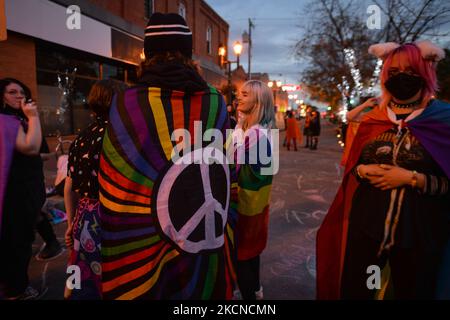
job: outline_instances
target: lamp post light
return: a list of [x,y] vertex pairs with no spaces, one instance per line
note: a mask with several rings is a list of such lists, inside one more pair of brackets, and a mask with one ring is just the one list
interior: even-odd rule
[[238,41],[236,41],[233,46],[233,48],[234,52],[237,57],[237,68],[239,68],[240,55],[241,55],[243,47],[241,43]]
[[237,67],[239,67],[239,59],[242,52],[242,44],[238,41],[236,41],[233,46],[233,50],[237,58],[237,60],[235,61],[231,61],[226,59],[226,48],[224,45],[220,45],[219,48],[218,53],[220,57],[220,63],[222,67],[225,66],[227,67],[228,85],[228,103],[232,104],[232,87],[231,68],[231,64],[233,63],[237,63]]

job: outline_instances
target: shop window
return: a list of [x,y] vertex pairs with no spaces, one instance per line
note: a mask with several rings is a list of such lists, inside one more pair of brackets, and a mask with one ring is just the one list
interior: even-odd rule
[[212,54],[212,31],[211,27],[208,26],[207,28],[206,37],[207,52],[208,54]]
[[125,70],[123,67],[111,65],[105,63],[104,65],[103,63],[102,79],[114,79],[116,80],[125,81]]
[[76,67],[76,74],[78,75],[97,78],[99,77],[99,63],[88,59],[82,60],[78,58],[75,52],[71,52],[57,51],[53,48],[42,45],[38,45],[36,48],[36,66],[42,70],[47,70],[64,73],[67,72],[72,72]]
[[[88,126],[92,119],[92,112],[87,106],[87,97],[94,83],[101,79],[114,79],[132,84],[137,82],[137,67],[86,53],[81,54],[78,50],[56,45],[43,41],[37,40],[36,53],[38,100],[44,134],[49,135],[55,135],[59,132],[64,135],[76,134]],[[61,86],[65,86],[67,76],[72,84],[67,104]]]
[[77,77],[73,77],[72,89],[67,99],[67,104],[64,103],[63,89],[59,85],[58,74],[62,80],[62,85],[65,85],[65,75],[51,72],[42,71],[38,70],[37,75],[37,85],[39,100],[39,107],[42,125],[45,135],[56,135],[58,132],[64,135],[78,133],[90,124],[92,111],[87,106],[87,96],[96,79],[92,79]]

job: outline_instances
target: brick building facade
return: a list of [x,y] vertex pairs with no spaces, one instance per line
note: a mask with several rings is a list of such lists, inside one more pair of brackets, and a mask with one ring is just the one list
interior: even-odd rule
[[[204,78],[215,87],[220,88],[227,84],[226,72],[220,66],[218,49],[221,44],[227,44],[229,26],[204,0],[15,0],[4,0],[8,40],[0,42],[0,77],[13,77],[19,79],[29,86],[34,98],[38,101],[45,134],[52,135],[59,131],[63,134],[77,133],[89,123],[90,112],[85,105],[87,95],[92,84],[97,80],[112,78],[131,83],[137,80],[137,67],[141,60],[145,27],[152,12],[178,13],[184,16],[193,33],[193,58],[198,61]],[[73,83],[71,108],[62,108],[63,94],[61,89],[64,85],[66,77]],[[77,12],[67,10],[73,4],[80,8],[80,29],[69,29],[67,20]]]

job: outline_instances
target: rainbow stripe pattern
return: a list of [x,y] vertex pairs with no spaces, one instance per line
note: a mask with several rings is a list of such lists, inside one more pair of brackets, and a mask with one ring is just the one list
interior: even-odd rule
[[[179,91],[166,90],[154,87],[139,87],[128,89],[125,93],[114,98],[110,114],[110,124],[104,138],[99,173],[100,188],[102,241],[102,289],[104,299],[130,300],[135,299],[166,299],[170,300],[191,299],[231,299],[235,277],[233,263],[233,225],[231,217],[236,214],[231,207],[223,228],[223,244],[219,247],[194,253],[185,251],[162,230],[156,206],[158,186],[173,165],[171,153],[176,144],[171,138],[171,134],[177,129],[187,129],[193,137],[194,121],[202,121],[203,132],[214,127],[224,133],[228,126],[226,107],[222,96],[212,87],[205,91],[189,94]],[[185,199],[170,197],[169,207],[177,206],[183,208]],[[196,189],[196,185],[190,185],[188,178],[184,184],[186,190]],[[213,190],[217,187],[212,179],[211,186]],[[232,188],[236,188],[236,183],[231,183]],[[235,175],[231,173],[231,180],[235,179]],[[236,193],[231,189],[231,195]]]
[[[263,134],[260,125],[249,128],[249,132],[253,131],[253,134],[249,134],[250,138],[245,141],[241,148],[237,148],[237,153],[242,153],[246,159],[245,164],[237,164],[238,187],[236,203],[233,203],[238,213],[236,227],[236,236],[237,260],[246,260],[259,256],[266,247],[268,236],[269,212],[273,175],[264,175],[260,173],[262,168],[270,168],[272,164],[272,147],[267,135]],[[270,158],[270,163],[264,164],[260,158],[260,152],[265,152],[265,155]],[[250,159],[249,154],[258,154],[255,165],[246,160]],[[262,146],[266,146],[268,150],[260,150]],[[262,140],[266,140],[263,144]]]

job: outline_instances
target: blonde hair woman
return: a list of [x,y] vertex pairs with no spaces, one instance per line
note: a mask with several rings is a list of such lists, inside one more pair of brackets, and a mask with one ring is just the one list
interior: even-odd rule
[[251,127],[257,125],[269,129],[273,127],[275,122],[275,118],[273,97],[270,88],[261,81],[252,80],[245,82],[239,93],[238,99],[239,125],[245,131]]
[[[242,129],[245,135],[245,142],[237,150],[238,201],[237,205],[238,217],[236,227],[237,269],[237,278],[242,297],[246,300],[262,299],[262,289],[259,278],[260,256],[265,247],[267,242],[269,215],[269,207],[272,179],[272,175],[266,175],[263,169],[269,167],[272,161],[272,147],[270,141],[270,132],[275,122],[274,105],[271,91],[267,85],[259,81],[248,81],[241,88],[238,97],[239,124],[236,129]],[[262,161],[260,154],[261,148],[265,152],[264,156],[268,156],[268,161]],[[251,159],[257,160],[252,163]]]

